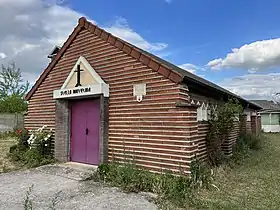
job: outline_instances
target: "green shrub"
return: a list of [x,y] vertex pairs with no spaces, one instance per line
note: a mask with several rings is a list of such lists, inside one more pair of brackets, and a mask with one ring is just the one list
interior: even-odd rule
[[10,152],[8,155],[8,156],[12,161],[21,163],[29,168],[47,164],[54,163],[54,159],[50,156],[45,156],[40,153],[41,152],[34,148],[29,149],[28,147],[22,147],[18,145],[15,145],[10,148]]
[[184,175],[180,176],[176,176],[170,172],[169,172],[159,175],[154,181],[154,185],[157,186],[153,188],[154,192],[158,194],[159,195],[161,199],[170,201],[174,204],[182,207],[191,199],[193,194],[191,186],[191,181],[189,177],[189,176]]
[[15,135],[17,135],[15,131],[13,130],[14,131],[10,131],[0,132],[0,138],[3,138],[1,139],[12,137],[13,138],[17,136]]
[[115,163],[107,164],[103,164],[99,166],[96,174],[92,178],[95,180],[99,179],[106,183],[119,187],[123,190],[127,192],[137,192],[141,191],[150,192],[158,194],[160,199],[170,201],[174,204],[180,206],[184,206],[187,202],[192,200],[194,195],[193,191],[202,187],[208,187],[213,179],[213,174],[209,167],[202,166],[197,160],[191,168],[192,175],[182,173],[180,174],[175,174],[169,171],[164,171],[161,173],[153,173],[143,169],[137,168],[135,164],[126,164],[122,165]]
[[51,142],[53,138],[52,130],[48,130],[47,127],[48,126],[44,126],[40,128],[39,129],[30,131],[30,135],[27,141],[27,142],[30,147],[31,148],[35,148],[44,156],[50,156],[51,154]]
[[264,137],[260,136],[252,135],[248,135],[243,137],[244,139],[244,140],[249,147],[250,149],[255,150],[260,150],[262,147],[262,142],[263,144],[262,138]]
[[212,169],[211,169],[209,165],[206,165],[206,163],[202,163],[198,160],[196,160],[191,163],[191,169],[190,167],[191,173],[190,179],[192,187],[197,188],[204,186],[207,188],[208,188],[211,186],[213,186],[212,183],[214,179],[214,173]]
[[36,167],[42,165],[48,164],[54,162],[51,151],[51,145],[52,135],[51,131],[46,129],[46,126],[33,131],[28,131],[27,129],[19,130],[15,131],[17,139],[17,144],[10,147],[10,152],[8,155],[12,161],[20,162],[28,167]]
[[244,135],[242,135],[237,139],[236,146],[235,150],[239,151],[243,151],[247,152],[249,149],[256,150],[260,150],[262,147],[262,140],[263,136],[259,136],[248,134]]
[[147,171],[136,168],[133,164],[120,165],[115,163],[113,164],[103,164],[98,167],[98,174],[101,179],[105,182],[111,183],[112,185],[120,187],[123,190],[129,192],[150,191],[151,191],[152,187],[152,183],[150,173]]
[[24,153],[23,157],[24,159],[24,163],[29,167],[34,167],[39,166],[41,162],[44,158],[38,150],[34,148],[32,148],[28,150]]
[[14,145],[10,147],[10,152],[9,150],[8,156],[11,160],[16,162],[23,161],[24,161],[24,154],[29,148],[26,146],[21,144],[18,144]]
[[246,135],[242,135],[238,138],[237,139],[235,149],[234,147],[232,158],[228,161],[229,165],[236,164],[242,164],[246,158],[248,158],[252,152],[252,150],[260,150],[262,147],[262,140],[263,136],[257,136],[248,134]]
[[218,166],[224,163],[227,159],[222,148],[222,146],[227,138],[232,128],[237,117],[242,113],[243,109],[242,105],[240,104],[238,100],[229,99],[226,103],[221,106],[219,105],[215,110],[214,108],[210,109],[210,118],[208,122],[209,126],[208,132],[206,137],[207,149],[208,153],[209,161],[212,166]]
[[12,153],[16,151],[18,147],[18,145],[16,144],[14,145],[12,145],[9,150],[9,153]]
[[19,145],[23,145],[28,146],[29,132],[28,130],[24,128],[25,129],[15,129],[14,132],[16,138]]
[[249,150],[250,149],[246,142],[242,136],[238,137],[236,141],[236,145],[234,149],[234,152],[245,153],[247,153]]

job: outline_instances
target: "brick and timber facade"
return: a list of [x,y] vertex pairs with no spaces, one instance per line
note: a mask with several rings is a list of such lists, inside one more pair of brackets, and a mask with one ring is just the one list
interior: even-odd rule
[[[44,124],[55,130],[54,154],[59,161],[73,161],[91,163],[90,158],[97,164],[114,160],[119,162],[134,161],[139,167],[143,167],[152,171],[160,171],[164,169],[189,172],[190,163],[197,156],[203,159],[207,157],[205,138],[208,126],[206,122],[198,121],[197,114],[199,104],[217,100],[217,104],[222,103],[230,97],[235,97],[241,100],[242,104],[253,110],[259,109],[259,107],[207,81],[181,69],[110,34],[89,22],[85,18],[81,18],[78,24],[63,46],[54,57],[26,97],[28,101],[28,114],[25,120],[25,126],[30,129],[36,129]],[[72,91],[78,91],[78,87],[71,86],[76,80],[77,66],[82,69],[81,76],[81,83],[84,93],[74,96]],[[237,125],[225,147],[225,151],[230,152],[235,139],[239,132]],[[134,86],[138,84],[145,84],[145,94],[138,99],[134,94]],[[92,135],[92,124],[97,124],[95,132],[91,138],[87,136],[85,141],[79,146],[79,140],[75,139],[75,135]],[[92,117],[82,117],[82,110],[87,108],[91,114],[91,107],[96,107],[92,113]],[[84,105],[85,108],[80,108],[79,102],[86,104],[89,99],[93,105]],[[81,151],[87,148],[86,157],[82,157],[77,150]],[[91,76],[82,76],[86,74],[93,76],[92,80],[88,80],[85,87],[84,82]],[[92,123],[83,125],[84,121],[92,120],[92,118],[96,118]],[[88,145],[91,140],[100,141],[95,145]],[[99,154],[94,157],[90,156],[95,152]],[[95,151],[87,149],[91,146]],[[79,123],[73,122],[79,118]],[[85,143],[86,147],[80,148]]]

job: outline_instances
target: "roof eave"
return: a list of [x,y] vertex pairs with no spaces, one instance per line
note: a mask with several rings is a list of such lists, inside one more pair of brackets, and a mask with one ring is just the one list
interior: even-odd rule
[[257,110],[261,110],[262,108],[262,107],[247,100],[235,94],[230,92],[230,91],[225,90],[224,91],[222,87],[219,87],[219,89],[213,86],[208,85],[201,82],[197,80],[195,80],[186,76],[184,77],[184,81],[188,86],[188,81],[190,81],[204,88],[206,88],[211,91],[214,91],[219,94],[223,94],[228,97],[232,97],[237,99],[244,103],[242,104],[247,104],[249,108],[255,109]]

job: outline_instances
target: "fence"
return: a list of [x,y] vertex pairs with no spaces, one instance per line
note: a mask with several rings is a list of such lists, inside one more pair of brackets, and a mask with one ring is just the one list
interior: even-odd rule
[[23,128],[24,126],[24,116],[21,114],[2,114],[4,113],[0,114],[0,132],[12,131],[15,128]]

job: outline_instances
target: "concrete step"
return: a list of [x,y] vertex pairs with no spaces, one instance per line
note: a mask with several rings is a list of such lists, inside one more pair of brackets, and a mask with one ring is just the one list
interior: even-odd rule
[[57,164],[47,165],[36,168],[36,170],[40,171],[40,172],[54,175],[70,179],[78,181],[82,181],[87,179],[88,178],[97,170],[97,166],[90,165],[78,163],[70,162],[69,163]]

